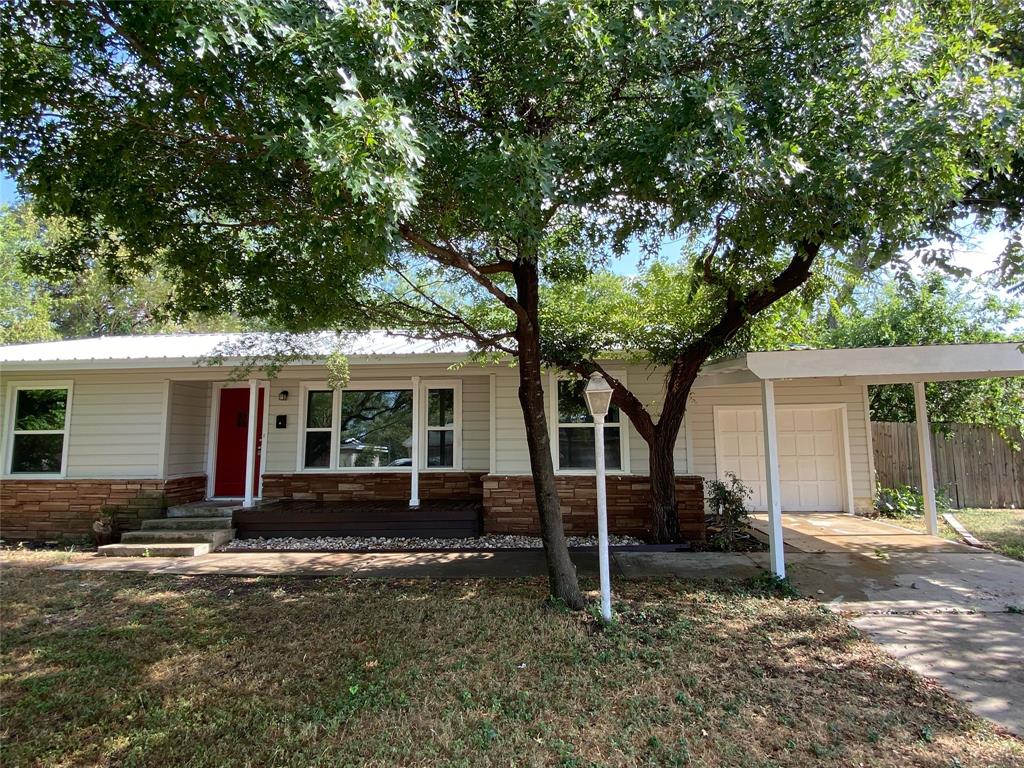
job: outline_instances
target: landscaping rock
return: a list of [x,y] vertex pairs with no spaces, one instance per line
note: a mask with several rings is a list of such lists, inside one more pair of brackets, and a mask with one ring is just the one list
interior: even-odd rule
[[[296,538],[292,537],[236,539],[221,547],[218,551],[286,550],[307,551],[368,551],[467,550],[536,549],[542,548],[542,540],[538,537],[515,535],[487,535],[470,538],[400,538],[378,537],[322,537]],[[570,547],[597,547],[597,536],[571,536],[566,538]],[[632,536],[612,535],[608,539],[611,546],[633,546],[643,544],[641,540]]]

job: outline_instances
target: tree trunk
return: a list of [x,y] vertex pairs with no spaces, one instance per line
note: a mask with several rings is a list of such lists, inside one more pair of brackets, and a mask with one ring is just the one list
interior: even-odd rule
[[653,533],[654,541],[660,544],[680,542],[674,460],[674,444],[663,439],[662,432],[658,430],[654,439],[649,442],[649,479],[652,502]]
[[515,274],[518,291],[518,300],[526,311],[527,319],[519,318],[516,334],[518,349],[519,388],[518,393],[523,413],[541,533],[548,570],[551,596],[573,609],[582,609],[587,604],[579,588],[576,570],[569,555],[555,479],[544,397],[539,339],[538,306],[539,280],[535,263],[518,262]]

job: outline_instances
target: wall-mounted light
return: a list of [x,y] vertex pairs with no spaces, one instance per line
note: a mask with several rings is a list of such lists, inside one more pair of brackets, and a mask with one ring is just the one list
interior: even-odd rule
[[287,401],[289,396],[288,390],[282,390],[279,392],[278,399],[281,401]]

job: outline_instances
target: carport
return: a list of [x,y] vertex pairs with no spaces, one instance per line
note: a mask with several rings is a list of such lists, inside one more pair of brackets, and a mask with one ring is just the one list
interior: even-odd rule
[[779,441],[780,411],[776,404],[775,387],[778,382],[817,379],[838,379],[842,382],[860,385],[909,384],[914,385],[921,472],[920,485],[925,501],[928,532],[934,536],[938,531],[935,485],[925,384],[931,382],[1019,376],[1024,375],[1024,351],[1019,343],[940,345],[900,347],[754,352],[714,364],[704,370],[705,380],[723,383],[759,383],[761,396],[761,419],[764,447],[764,488],[771,569],[779,578],[785,576]]

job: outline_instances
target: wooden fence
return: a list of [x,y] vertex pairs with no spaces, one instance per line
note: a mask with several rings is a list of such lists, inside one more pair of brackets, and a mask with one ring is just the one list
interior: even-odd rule
[[[995,429],[983,426],[952,424],[952,432],[948,438],[934,430],[931,437],[934,457],[936,487],[947,494],[952,507],[960,509],[973,507],[988,508],[1024,508],[1024,450],[1014,451]],[[872,422],[876,477],[882,487],[921,486],[916,430],[914,423]],[[1024,446],[1020,433],[1013,433],[1016,444]]]

